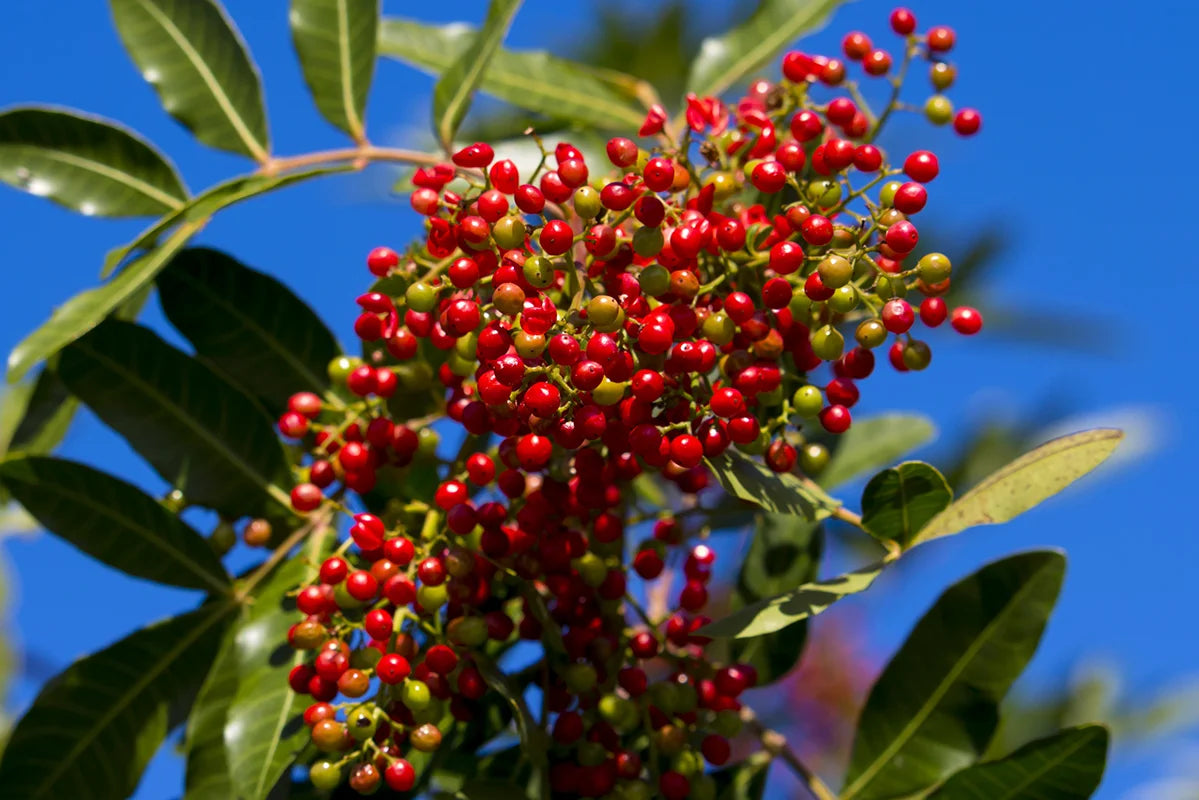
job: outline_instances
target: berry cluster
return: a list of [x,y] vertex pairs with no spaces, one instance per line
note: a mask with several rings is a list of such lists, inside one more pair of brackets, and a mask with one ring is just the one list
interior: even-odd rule
[[[421,780],[413,755],[437,751],[443,737],[480,723],[497,692],[519,708],[529,686],[540,690],[542,709],[534,721],[550,739],[548,777],[556,797],[713,798],[716,786],[707,769],[727,763],[740,725],[741,694],[758,680],[752,665],[714,663],[702,633],[714,552],[678,519],[661,517],[641,544],[629,543],[637,521],[629,482],[642,475],[660,476],[690,496],[710,485],[707,463],[733,446],[778,472],[819,472],[829,453],[810,433],[843,434],[881,345],[896,371],[923,370],[932,351],[913,331],[946,322],[961,334],[977,334],[983,321],[975,309],[947,307],[951,260],[938,252],[911,259],[920,237],[912,218],[923,209],[940,168],[936,154],[920,149],[894,165],[873,141],[892,112],[910,109],[899,100],[902,77],[916,59],[927,60],[937,93],[951,85],[955,70],[944,60],[955,34],[942,26],[918,35],[912,12],[899,8],[890,17],[904,54],[898,66],[862,32],[845,37],[843,54],[869,77],[892,76],[890,98],[881,114],[872,114],[842,60],[787,52],[780,82],[757,81],[733,107],[713,97],[688,97],[683,131],[672,130],[665,109],[652,106],[638,136],[608,141],[609,178],[576,146],[560,142],[530,172],[478,142],[415,174],[411,207],[425,218],[425,238],[401,254],[380,246],[366,260],[378,282],[357,300],[364,357],[337,359],[329,373],[345,388],[337,403],[298,393],[278,425],[285,436],[302,441],[310,456],[291,501],[298,513],[351,515],[350,534],[296,598],[301,614],[288,640],[313,657],[291,672],[291,687],[313,700],[303,716],[323,757],[310,770],[315,786],[409,791]],[[939,92],[924,104],[926,118],[968,136],[981,127],[977,111],[958,110]],[[438,433],[424,424],[442,414],[460,428],[464,443],[456,458],[437,460]],[[541,660],[506,675],[495,662],[517,639],[540,643]],[[441,467],[431,504],[415,499],[414,482]],[[648,612],[636,600],[635,579],[651,587]]]

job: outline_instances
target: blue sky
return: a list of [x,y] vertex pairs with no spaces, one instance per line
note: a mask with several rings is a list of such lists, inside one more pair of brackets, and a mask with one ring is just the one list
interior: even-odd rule
[[[1171,138],[1199,122],[1184,78],[1193,60],[1171,32],[1192,29],[1199,11],[1184,3],[1088,4],[1030,2],[966,3],[938,0],[911,4],[922,23],[947,23],[958,31],[960,78],[950,97],[984,111],[984,131],[970,142],[921,125],[901,124],[895,134],[906,143],[918,135],[941,154],[942,173],[932,188],[928,216],[963,238],[979,225],[1001,225],[1009,248],[986,288],[996,305],[1063,313],[1111,346],[1100,354],[981,336],[968,342],[947,333],[934,340],[934,368],[918,377],[883,374],[867,383],[863,411],[896,408],[926,412],[947,433],[991,417],[1024,417],[1050,401],[1101,423],[1134,415],[1150,429],[1148,453],[1112,467],[1008,526],[976,530],[932,546],[853,604],[869,623],[873,651],[885,657],[942,588],[985,561],[1024,547],[1055,545],[1069,551],[1070,569],[1059,608],[1028,676],[1032,684],[1050,682],[1086,654],[1100,655],[1121,667],[1130,692],[1150,696],[1191,676],[1199,665],[1199,640],[1187,620],[1199,597],[1193,571],[1199,552],[1199,531],[1185,505],[1198,447],[1190,313],[1165,303],[1194,291],[1190,248],[1170,249],[1192,226],[1194,162]],[[0,106],[37,101],[86,109],[135,127],[173,157],[194,191],[250,167],[240,159],[203,148],[165,114],[122,51],[103,3],[63,0],[56,3],[7,3],[0,33]],[[349,342],[354,297],[365,283],[360,257],[373,244],[401,244],[416,226],[413,215],[385,194],[395,175],[379,168],[363,176],[331,179],[240,206],[218,218],[198,239],[286,279]],[[19,583],[10,624],[22,643],[55,670],[146,622],[191,606],[194,596],[128,579],[46,535],[4,543]],[[6,351],[69,295],[95,284],[104,252],[139,231],[142,221],[85,220],[43,201],[0,187],[5,290],[0,301],[0,350]],[[304,89],[287,34],[285,4],[227,0],[263,72],[276,151],[287,154],[341,145],[339,134],[318,117]],[[367,123],[379,143],[410,144],[425,133],[430,79],[390,61],[380,66]],[[82,414],[62,452],[158,488],[157,478],[92,416]],[[545,41],[547,26],[582,33],[583,4],[528,0],[516,20],[509,43],[527,48]],[[1100,796],[1115,799],[1167,769],[1166,762],[1188,742],[1179,736],[1160,746],[1116,759]],[[888,4],[864,0],[840,9],[831,27],[804,45],[809,51],[833,53],[843,31],[855,26],[885,40]],[[137,796],[160,799],[178,791],[180,762],[160,753]],[[420,4],[430,21],[481,20],[485,2]],[[39,677],[19,682],[14,701],[23,706],[35,694]],[[696,4],[697,13],[719,13],[728,3]],[[145,319],[162,329],[161,316],[152,304]],[[923,454],[933,461],[949,449],[941,444]],[[385,9],[401,14],[408,4],[392,2]]]

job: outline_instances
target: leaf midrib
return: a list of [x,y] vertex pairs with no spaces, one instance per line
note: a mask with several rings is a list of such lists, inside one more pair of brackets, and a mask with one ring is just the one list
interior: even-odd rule
[[77,343],[81,350],[85,350],[93,358],[105,364],[147,395],[156,400],[159,407],[167,410],[202,440],[206,441],[241,473],[287,508],[288,504],[285,494],[268,479],[259,475],[221,441],[210,436],[205,428],[186,414],[179,413],[180,408],[175,400],[165,395],[120,362],[114,360],[94,348]]
[[349,35],[349,25],[347,0],[337,0],[338,36],[339,61],[341,69],[342,100],[351,134],[356,138],[360,138],[363,134],[363,124],[358,112],[353,89],[353,68],[351,58]]
[[212,606],[212,612],[207,621],[198,625],[160,660],[152,669],[147,669],[141,678],[133,683],[125,693],[120,696],[121,702],[115,704],[76,742],[70,751],[60,756],[58,766],[49,772],[35,791],[33,798],[41,797],[48,791],[67,769],[75,765],[75,760],[79,755],[128,704],[128,698],[135,697],[160,676],[168,664],[173,663],[177,657],[194,643],[233,606],[232,601]]
[[[130,518],[122,516],[116,509],[93,500],[91,496],[83,492],[75,492],[59,482],[51,491],[72,499],[80,505],[88,507],[100,516],[106,517],[118,523],[123,521],[124,527],[137,533],[149,544],[171,555],[196,576],[204,579],[218,592],[228,591],[228,583],[216,579],[212,574],[193,563],[187,555],[159,537],[153,531]],[[180,525],[199,537],[190,527],[180,521]]]
[[150,16],[158,23],[183,53],[206,85],[214,98],[255,160],[262,162],[268,160],[268,154],[250,130],[248,126],[233,106],[227,94],[206,63],[171,19],[149,0],[134,0]]
[[[447,148],[451,146],[458,119],[465,114],[464,108],[477,88],[482,74],[500,47],[503,39],[520,5],[521,0],[509,0],[507,8],[503,9],[495,20],[488,19],[471,44],[439,80],[439,86],[460,65],[464,65],[463,75],[451,92],[438,124],[442,142]],[[488,32],[488,23],[494,24],[494,30]],[[493,2],[492,9],[497,5]]]
[[1043,565],[1023,586],[1008,598],[1009,602],[984,628],[953,666],[926,701],[920,707],[896,737],[842,793],[841,800],[848,800],[871,782],[882,768],[915,734],[935,709],[949,689],[978,653],[1000,623],[1004,622],[1013,611],[1020,605],[1019,601],[1037,585]]

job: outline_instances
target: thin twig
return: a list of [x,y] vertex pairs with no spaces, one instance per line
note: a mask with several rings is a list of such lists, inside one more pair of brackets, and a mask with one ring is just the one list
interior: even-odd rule
[[327,509],[322,509],[294,532],[272,552],[270,556],[251,574],[247,578],[233,595],[234,599],[239,603],[244,602],[255,587],[296,546],[305,540],[315,531],[328,524],[332,513]]
[[795,772],[813,798],[817,800],[836,800],[836,794],[809,768],[805,765],[795,752],[791,749],[783,735],[764,726],[757,718],[752,709],[747,706],[742,708],[742,718],[747,727],[761,740],[764,749],[773,756],[780,758]]

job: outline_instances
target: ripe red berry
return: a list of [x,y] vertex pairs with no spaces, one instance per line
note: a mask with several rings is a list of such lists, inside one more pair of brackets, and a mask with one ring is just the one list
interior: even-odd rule
[[756,165],[751,176],[752,183],[759,191],[770,194],[780,191],[786,184],[786,172],[782,165],[775,161],[763,161]]
[[984,324],[981,314],[972,307],[963,306],[954,309],[951,315],[951,326],[959,333],[966,335],[973,335],[979,332]]
[[930,51],[938,53],[948,52],[954,46],[956,37],[955,33],[951,28],[944,26],[938,26],[930,29],[927,35],[927,43]]
[[899,35],[906,36],[912,33],[916,27],[916,18],[912,11],[906,8],[901,7],[893,10],[890,16],[890,24],[893,31]]
[[402,758],[398,758],[390,763],[385,770],[383,777],[389,788],[398,792],[408,792],[414,787],[416,780],[416,771],[408,761]]
[[546,223],[539,233],[539,242],[543,251],[549,255],[562,255],[569,250],[573,242],[573,232],[569,224],[563,220],[554,219]]
[[953,120],[953,128],[959,135],[968,136],[975,134],[981,128],[981,115],[976,109],[966,108],[958,111]]
[[605,147],[609,159],[616,167],[629,167],[637,161],[638,148],[635,142],[627,138],[617,137],[610,140]]
[[354,599],[365,602],[372,600],[377,596],[379,587],[378,581],[371,572],[359,570],[349,574],[345,582],[346,590]]
[[892,63],[892,59],[889,53],[883,50],[879,49],[871,52],[865,56],[862,62],[864,70],[870,75],[875,76],[881,76],[886,74],[890,70]]
[[392,268],[398,266],[399,260],[398,254],[390,248],[386,247],[376,247],[368,254],[367,261],[367,265],[372,274],[381,277],[386,276]]
[[485,143],[478,142],[461,149],[452,155],[452,159],[457,166],[468,168],[483,168],[489,165],[494,157],[494,152],[491,146]]
[[850,428],[852,419],[850,412],[846,407],[839,405],[831,405],[822,410],[819,415],[820,422],[828,432],[835,434],[842,434]]
[[703,458],[703,448],[700,440],[689,434],[682,434],[672,439],[670,448],[672,460],[681,466],[689,468],[699,465]]
[[291,491],[290,498],[292,507],[297,511],[303,513],[312,511],[319,507],[323,500],[323,493],[318,487],[310,483],[297,484]]
[[402,681],[411,674],[411,668],[407,659],[397,653],[391,653],[383,656],[376,665],[375,671],[381,682],[388,684],[396,684]]
[[920,183],[912,182],[905,182],[896,191],[892,203],[893,207],[904,214],[911,215],[919,212],[925,207],[927,200],[927,191]]
[[865,33],[855,31],[848,34],[844,37],[842,44],[842,49],[847,58],[856,61],[860,60],[864,57],[872,50],[873,46],[869,37]]
[[906,300],[895,298],[886,302],[883,306],[881,314],[884,325],[889,332],[896,334],[901,334],[907,332],[914,322],[915,316],[913,310]]
[[643,180],[649,189],[656,192],[666,191],[673,184],[675,169],[673,162],[669,159],[664,157],[655,157],[648,161],[643,172]]
[[904,162],[904,172],[913,180],[923,184],[932,181],[939,172],[939,164],[936,156],[928,151],[916,151],[909,155]]
[[920,304],[920,316],[922,323],[928,327],[936,327],[940,325],[945,321],[948,312],[946,304],[943,298],[939,297],[928,297]]
[[831,221],[826,217],[817,214],[813,214],[804,221],[801,232],[805,241],[812,245],[821,246],[829,243],[833,236],[833,226]]
[[887,245],[901,256],[912,251],[919,242],[919,236],[917,228],[908,220],[902,220],[888,227],[884,237]]

